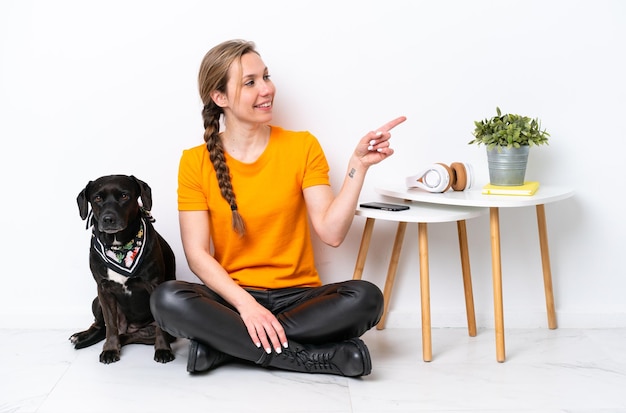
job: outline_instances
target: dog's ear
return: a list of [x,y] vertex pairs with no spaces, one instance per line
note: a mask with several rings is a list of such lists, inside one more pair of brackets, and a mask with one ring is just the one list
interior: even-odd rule
[[150,211],[152,206],[152,200],[151,189],[149,185],[136,177],[131,175],[131,179],[135,180],[138,185],[140,189],[140,196],[142,203],[143,208]]
[[81,219],[84,220],[87,218],[89,209],[88,191],[92,183],[90,180],[83,190],[78,194],[77,198],[77,202],[80,215]]

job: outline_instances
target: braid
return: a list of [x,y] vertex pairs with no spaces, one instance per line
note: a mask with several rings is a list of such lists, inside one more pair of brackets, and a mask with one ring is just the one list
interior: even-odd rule
[[232,212],[232,223],[234,231],[241,236],[245,236],[245,227],[243,219],[239,213],[228,166],[226,160],[223,145],[219,135],[220,125],[220,118],[224,113],[223,109],[214,102],[211,95],[216,91],[225,94],[229,78],[229,70],[232,64],[241,64],[241,57],[247,53],[257,53],[253,42],[237,39],[225,41],[208,51],[202,61],[198,75],[198,84],[200,97],[205,106],[202,111],[205,131],[204,137],[211,161],[215,169],[221,194],[228,203]]
[[222,197],[227,201],[230,206],[232,213],[232,217],[233,229],[242,237],[245,233],[245,226],[243,219],[239,213],[235,195],[233,189],[229,169],[225,158],[223,145],[219,135],[219,121],[222,109],[212,101],[204,106],[202,113],[205,130],[204,138],[210,157],[210,159],[215,169]]

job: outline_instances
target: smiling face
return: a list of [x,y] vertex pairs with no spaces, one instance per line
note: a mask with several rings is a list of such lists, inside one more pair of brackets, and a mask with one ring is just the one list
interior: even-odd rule
[[273,102],[276,90],[274,85],[269,76],[267,68],[258,54],[254,53],[246,53],[241,58],[241,63],[236,61],[232,63],[229,69],[226,93],[215,92],[213,98],[216,104],[224,109],[225,116],[228,122],[234,119],[240,122],[252,124],[266,124],[272,120],[272,114]]

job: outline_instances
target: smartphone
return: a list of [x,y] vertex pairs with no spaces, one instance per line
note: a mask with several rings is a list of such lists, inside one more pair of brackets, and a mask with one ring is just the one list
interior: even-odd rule
[[360,204],[360,207],[376,209],[388,211],[398,211],[407,210],[410,208],[408,205],[396,204],[380,202],[369,202]]

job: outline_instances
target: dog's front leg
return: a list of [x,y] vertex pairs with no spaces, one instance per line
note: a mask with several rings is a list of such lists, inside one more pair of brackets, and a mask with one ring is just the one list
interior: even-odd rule
[[103,346],[103,350],[100,355],[100,362],[107,364],[119,361],[120,357],[121,346],[119,336],[117,306],[116,300],[112,293],[108,290],[106,280],[105,282],[98,286],[98,294],[105,322],[106,330],[106,339]]
[[[155,321],[154,324],[156,328],[155,333],[155,339],[154,348],[155,346],[154,360],[161,363],[167,363],[174,360],[175,356],[171,348],[170,343],[176,339],[175,338],[161,329]],[[145,282],[146,289],[150,294],[157,288],[161,281],[157,280],[152,280],[152,282]]]
[[154,360],[161,363],[166,363],[171,361],[175,359],[175,356],[171,348],[170,343],[174,338],[159,328],[161,327],[156,326],[155,341],[155,346]]

